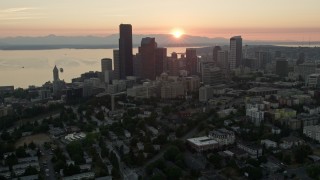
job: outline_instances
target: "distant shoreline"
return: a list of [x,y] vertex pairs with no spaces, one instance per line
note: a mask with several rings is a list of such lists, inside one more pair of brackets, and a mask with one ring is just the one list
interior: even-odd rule
[[[48,50],[67,49],[118,49],[118,45],[24,45],[18,46],[14,45],[12,46],[0,46],[0,50]],[[256,46],[268,46],[289,47],[308,47],[312,48],[316,47],[318,48],[320,47],[320,43],[318,44],[302,45],[295,43],[289,43],[281,44],[283,43],[276,44],[278,43],[272,44],[253,44],[249,43],[243,45]],[[211,47],[216,46],[213,44],[168,44],[164,45],[159,45],[159,47]],[[133,49],[139,47],[139,45],[133,45]],[[227,46],[227,44],[220,44],[220,46]]]

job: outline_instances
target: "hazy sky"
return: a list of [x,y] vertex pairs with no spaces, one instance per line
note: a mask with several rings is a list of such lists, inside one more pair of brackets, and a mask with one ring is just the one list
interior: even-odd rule
[[140,34],[169,33],[175,28],[180,28],[184,30],[186,34],[213,37],[227,37],[240,34],[246,39],[277,40],[320,41],[320,0],[1,0],[0,5],[0,37],[13,36],[41,36],[50,34],[63,35],[106,35],[118,33],[118,27],[120,23],[129,23],[133,25],[133,31]]

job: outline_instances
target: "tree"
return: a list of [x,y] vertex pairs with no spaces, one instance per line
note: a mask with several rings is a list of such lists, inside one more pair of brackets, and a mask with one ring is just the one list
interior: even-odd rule
[[119,169],[119,162],[117,157],[115,153],[113,151],[109,153],[109,158],[111,162],[111,163],[113,166],[113,168]]
[[209,161],[213,164],[216,169],[220,169],[222,166],[221,165],[222,157],[218,154],[214,154],[209,157]]
[[28,146],[30,149],[34,150],[36,148],[36,144],[32,141]]
[[254,179],[252,180],[261,179],[263,175],[262,172],[261,168],[257,167],[248,167],[244,170],[249,174],[249,179]]
[[8,156],[5,161],[6,162],[6,166],[7,164],[10,168],[11,167],[16,164],[18,164],[18,160],[16,156],[17,155],[11,154],[13,155]]
[[20,146],[21,147],[17,148],[16,152],[16,156],[20,158],[26,157],[27,155],[26,151],[25,151],[24,147]]
[[69,176],[80,173],[80,167],[78,165],[74,165],[72,164],[68,166],[66,166],[63,170],[63,172],[65,176]]
[[304,163],[305,158],[309,155],[313,153],[311,147],[307,145],[303,145],[298,147],[294,150],[294,153],[295,159],[297,163]]
[[166,115],[168,115],[171,111],[172,113],[172,108],[169,106],[164,106],[162,109],[162,113]]
[[165,169],[165,174],[167,175],[167,179],[170,180],[174,180],[178,179],[182,176],[182,172],[180,168],[176,167],[169,167]]
[[164,158],[167,160],[174,161],[176,157],[180,152],[181,151],[177,148],[179,147],[173,146],[171,146],[164,154]]
[[38,170],[34,167],[30,166],[28,167],[27,167],[24,174],[25,176],[29,175],[33,175],[38,174]]
[[82,145],[80,142],[74,141],[76,142],[72,142],[67,145],[66,148],[72,160],[74,160],[76,164],[79,164],[84,162],[83,156],[83,152]]
[[149,179],[152,180],[162,180],[166,178],[162,175],[160,174],[156,174],[154,175]]
[[289,164],[287,165],[291,164],[291,157],[288,153],[288,155],[286,155],[283,157],[283,161],[287,164]]
[[319,179],[320,177],[320,165],[311,165],[313,166],[309,166],[307,169],[307,172],[309,176],[310,177],[314,179]]
[[102,120],[100,121],[104,120],[104,113],[101,109],[96,115],[95,117],[99,120]]
[[11,135],[6,131],[4,131],[1,135],[1,139],[2,139],[6,141],[10,140],[11,139],[12,139]]

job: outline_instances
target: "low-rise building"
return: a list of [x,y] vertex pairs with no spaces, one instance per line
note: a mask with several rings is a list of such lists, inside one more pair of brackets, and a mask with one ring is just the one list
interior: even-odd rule
[[284,119],[295,118],[297,114],[296,110],[295,110],[288,108],[284,108],[280,109],[273,109],[268,112],[271,115],[272,119],[277,120]]
[[235,147],[235,148],[229,150],[223,151],[227,156],[234,157],[238,159],[246,158],[248,157],[248,153],[245,151],[239,148]]
[[304,111],[305,111],[312,115],[315,114],[319,114],[320,112],[320,107],[318,106],[319,107],[313,106],[305,106],[307,105],[303,106]]
[[320,142],[320,125],[315,125],[311,126],[305,126],[303,129],[303,134],[310,138],[319,142]]
[[11,105],[3,106],[0,105],[0,117],[2,117],[10,115],[13,111],[13,109]]
[[253,88],[247,91],[247,92],[249,95],[258,96],[263,96],[268,95],[277,94],[277,92],[278,90],[273,88],[265,87],[256,87],[254,88]]
[[177,98],[183,96],[184,96],[185,92],[185,87],[183,83],[181,82],[172,82],[170,83],[164,84],[161,88],[161,98],[164,99],[172,99]]
[[306,86],[312,88],[319,88],[320,86],[320,74],[311,74],[307,76],[306,82]]
[[93,179],[95,175],[95,173],[93,172],[86,172],[84,173],[77,174],[70,176],[64,177],[63,180],[74,180],[89,179]]
[[281,129],[277,127],[273,126],[271,129],[272,134],[280,134],[281,133]]
[[295,146],[298,146],[304,144],[304,141],[302,139],[292,136],[288,136],[290,137],[286,137],[281,139],[281,143],[279,145],[280,148],[283,149],[290,149]]
[[260,125],[263,120],[264,122],[264,113],[265,115],[264,111],[261,111],[257,108],[250,108],[252,109],[247,109],[246,112],[246,116],[248,116],[253,123],[257,126],[259,126]]
[[68,142],[70,142],[84,139],[86,136],[86,134],[82,132],[78,133],[74,133],[66,135],[64,139]]
[[277,148],[277,143],[268,139],[263,139],[265,140],[261,140],[261,145],[264,145],[267,149],[272,148]]
[[217,141],[221,147],[222,146],[229,145],[234,143],[235,141],[235,135],[233,131],[229,131],[229,130],[222,128],[224,129],[220,129],[214,130],[209,132],[209,137]]
[[187,139],[188,144],[195,150],[198,152],[201,152],[218,148],[219,147],[219,143],[215,140],[212,139],[207,136],[202,136],[204,137],[199,137],[195,138]]
[[227,116],[231,115],[231,113],[236,113],[237,111],[237,110],[233,108],[228,108],[230,109],[226,109],[218,111],[217,113],[220,118],[223,118]]
[[156,84],[148,82],[145,82],[143,85],[135,86],[132,87],[127,89],[127,96],[128,96],[136,98],[146,98],[157,97],[159,93],[157,93],[157,89],[159,88]]
[[238,148],[243,150],[247,152],[251,158],[260,158],[258,157],[262,156],[262,149],[261,147],[254,144],[247,143],[243,142],[239,142],[238,144],[237,142],[237,146]]

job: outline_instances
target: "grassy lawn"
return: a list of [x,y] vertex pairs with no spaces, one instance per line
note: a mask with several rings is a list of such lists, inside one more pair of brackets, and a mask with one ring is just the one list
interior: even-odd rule
[[23,144],[28,144],[32,142],[33,142],[37,145],[40,145],[46,142],[50,142],[51,141],[50,137],[46,134],[36,134],[34,135],[28,136],[20,138],[17,142],[16,141],[15,147],[19,147],[25,145]]

